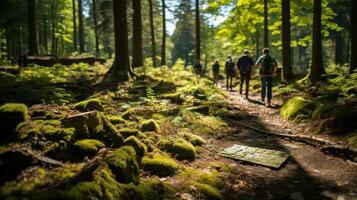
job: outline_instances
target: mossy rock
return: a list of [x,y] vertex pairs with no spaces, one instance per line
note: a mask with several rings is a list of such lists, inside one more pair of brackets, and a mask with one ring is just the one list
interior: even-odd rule
[[[13,139],[17,136],[9,134],[14,132],[17,125],[26,120],[29,119],[28,110],[27,106],[25,104],[15,103],[6,103],[0,107],[0,124],[2,135],[1,133],[0,138],[5,138],[9,139],[9,138]],[[4,134],[9,133],[6,135]]]
[[73,152],[78,155],[82,157],[89,156],[93,156],[102,148],[106,146],[101,142],[97,140],[93,139],[84,139],[82,140],[76,141],[73,146]]
[[313,101],[304,99],[303,97],[294,97],[285,102],[280,110],[280,114],[282,118],[287,119],[293,119],[298,116],[298,115],[303,116],[306,118],[310,118],[312,115],[312,114],[316,107],[316,105]]
[[178,92],[174,93],[164,94],[162,97],[165,99],[169,99],[172,103],[181,104],[185,101],[184,100],[181,93]]
[[357,97],[357,87],[355,86],[347,88],[346,93],[349,95],[356,95]]
[[205,138],[204,140],[201,136],[193,134],[194,133],[184,132],[184,133],[180,133],[180,134],[185,140],[189,141],[192,145],[197,146],[201,146],[205,144],[206,144]]
[[112,117],[108,117],[108,119],[111,123],[115,125],[120,124],[125,124],[126,120],[125,121],[122,117],[118,116],[110,116]]
[[83,112],[88,111],[96,110],[98,111],[102,111],[104,110],[100,100],[95,98],[93,99],[91,99],[79,102],[74,105],[74,107],[75,109]]
[[222,195],[218,189],[210,185],[202,183],[194,182],[193,181],[192,185],[197,188],[198,191],[203,194],[205,198],[203,199],[216,200],[221,200],[223,199]]
[[84,139],[89,137],[89,133],[94,131],[94,129],[98,126],[103,124],[103,116],[99,113],[95,111],[91,112],[83,113],[67,117],[61,120],[64,126],[67,127],[71,127],[75,128],[76,132],[76,139]]
[[123,146],[132,146],[135,150],[139,160],[146,155],[147,151],[147,146],[137,138],[135,136],[131,136],[124,140]]
[[114,125],[110,124],[110,123],[108,120],[106,123],[101,125],[97,126],[91,134],[91,138],[100,140],[106,144],[106,146],[116,148],[116,147],[120,147],[124,141],[124,139],[122,135],[119,132]]
[[174,175],[178,170],[179,168],[179,164],[168,156],[160,155],[156,154],[152,156],[145,156],[142,160],[142,168],[147,171],[155,175],[161,176],[161,177]]
[[122,118],[126,120],[130,120],[135,118],[135,113],[133,109],[129,109],[125,111],[121,116]]
[[202,114],[207,115],[209,114],[209,107],[206,105],[199,105],[201,106],[196,106],[187,108],[187,111],[193,112],[197,112]]
[[160,129],[160,128],[156,121],[152,119],[148,119],[150,120],[146,120],[140,123],[140,130],[145,132],[146,131],[159,131]]
[[73,155],[70,151],[68,147],[68,142],[66,141],[60,140],[62,141],[56,142],[47,147],[44,152],[45,155],[58,160],[71,161],[78,161],[78,160],[77,156]]
[[159,148],[167,152],[171,153],[175,155],[177,159],[182,160],[189,160],[191,161],[195,159],[196,155],[196,150],[194,146],[189,142],[181,138],[173,140],[161,140],[159,143]]
[[139,132],[140,131],[136,129],[126,128],[121,128],[123,129],[119,129],[119,133],[125,138],[127,138],[131,136],[138,136]]
[[136,157],[136,153],[134,148],[130,146],[125,146],[116,150],[106,158],[106,162],[116,178],[116,180],[122,183],[138,183],[139,181],[139,168]]

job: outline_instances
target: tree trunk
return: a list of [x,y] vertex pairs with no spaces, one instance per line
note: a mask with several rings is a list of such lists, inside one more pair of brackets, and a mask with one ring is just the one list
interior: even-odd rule
[[27,4],[28,14],[28,39],[29,51],[29,55],[37,55],[39,54],[37,41],[37,37],[36,18],[36,0],[27,0],[28,6]]
[[201,53],[200,48],[201,42],[200,25],[200,15],[199,0],[196,0],[195,9],[195,15],[196,13],[195,20],[196,37],[196,60],[197,62],[200,61],[201,57]]
[[74,51],[75,51],[79,50],[76,48],[78,47],[77,40],[77,28],[76,13],[76,0],[72,0],[72,9],[73,17],[72,15],[73,27],[73,47]]
[[264,47],[269,48],[269,40],[268,25],[268,0],[264,0]]
[[335,64],[340,65],[341,65],[345,62],[343,62],[344,54],[343,56],[344,50],[344,41],[342,36],[342,32],[341,31],[337,31],[335,34]]
[[142,42],[142,23],[141,4],[141,0],[133,0],[132,4],[133,8],[133,57],[132,64],[133,68],[143,66],[143,61]]
[[166,5],[165,0],[162,0],[162,18],[163,24],[162,37],[162,41],[161,58],[161,66],[166,65]]
[[55,10],[56,6],[56,1],[54,1],[52,2],[51,11],[52,9],[51,13],[52,17],[51,15],[52,21],[52,45],[51,52],[52,50],[52,55],[55,55],[56,51],[55,49],[56,43],[55,45],[56,41],[55,35],[56,29],[55,31],[56,27],[56,16],[55,18],[56,14]]
[[350,73],[353,73],[354,70],[357,69],[357,41],[356,37],[357,31],[357,25],[356,27],[357,17],[356,8],[357,4],[356,0],[351,0],[351,35],[350,33],[351,41],[351,58]]
[[324,67],[323,66],[322,49],[322,45],[321,24],[321,11],[322,13],[321,2],[323,0],[314,0],[313,3],[313,39],[312,54],[312,58],[311,69],[309,77],[310,79],[313,83],[318,81],[321,79],[321,75],[325,73]]
[[257,27],[256,36],[256,59],[257,61],[260,56],[260,51],[261,53],[260,48],[260,32],[259,27]]
[[84,53],[85,49],[84,45],[85,41],[84,36],[84,32],[83,15],[83,5],[82,0],[78,0],[78,7],[79,23],[79,46],[80,50],[79,48],[80,53]]
[[44,32],[43,43],[45,49],[45,53],[48,54],[48,47],[47,32],[47,21],[48,23],[47,17],[45,14],[43,17],[44,28]]
[[151,36],[152,50],[152,54],[153,66],[156,67],[156,53],[155,36],[154,24],[153,13],[153,4],[152,0],[149,0],[149,4],[150,22]]
[[128,38],[127,15],[127,1],[123,0],[113,0],[113,14],[114,24],[115,46],[115,55],[113,64],[111,68],[108,73],[112,73],[115,81],[125,81],[129,80],[129,59]]
[[22,50],[22,28],[19,24],[18,29],[18,33],[17,34],[18,40],[18,44],[19,54],[17,55],[21,55],[23,51]]
[[99,47],[98,32],[97,16],[96,1],[97,0],[93,0],[93,15],[94,27],[95,39],[96,55],[97,56],[99,56]]
[[283,68],[282,79],[285,81],[290,81],[292,78],[291,54],[291,36],[290,9],[290,0],[282,0],[282,48],[283,64]]

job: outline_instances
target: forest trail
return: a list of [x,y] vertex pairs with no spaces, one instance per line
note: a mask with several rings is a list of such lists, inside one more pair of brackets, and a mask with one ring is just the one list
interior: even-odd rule
[[[246,128],[237,124],[232,126],[236,129],[235,133],[223,134],[216,138],[209,140],[208,148],[212,151],[219,151],[236,144],[284,151],[289,153],[290,157],[282,166],[279,170],[272,169],[262,166],[239,162],[218,156],[213,157],[236,167],[243,170],[252,178],[255,185],[255,198],[264,199],[357,199],[357,183],[356,166],[339,158],[322,153],[320,150],[308,145],[302,143],[284,139],[274,136],[261,133],[251,129]],[[257,128],[268,130],[279,133],[284,133],[293,129],[294,134],[303,128],[280,119],[278,109],[280,102],[277,100],[273,100],[273,107],[269,108],[259,102],[260,97],[256,95],[250,95],[250,101],[246,99],[236,91],[230,91],[228,100],[238,109],[245,113],[249,117],[245,120],[238,121]]]

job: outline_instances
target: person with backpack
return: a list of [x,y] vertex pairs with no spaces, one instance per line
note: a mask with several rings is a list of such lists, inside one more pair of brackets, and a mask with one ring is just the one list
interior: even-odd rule
[[231,57],[232,56],[228,56],[227,60],[225,64],[226,80],[226,84],[227,90],[232,90],[233,86],[232,84],[233,78],[235,71],[235,65]]
[[260,67],[260,74],[262,83],[262,87],[261,96],[262,102],[265,102],[266,92],[267,94],[267,105],[269,106],[271,105],[273,81],[275,69],[277,68],[277,63],[274,57],[271,56],[268,48],[264,48],[262,51],[263,55],[259,57],[259,58],[256,63],[257,66]]
[[252,68],[254,65],[253,59],[249,56],[249,52],[248,50],[244,50],[242,55],[239,58],[237,62],[237,66],[240,73],[240,94],[242,94],[242,92],[244,81],[246,84],[246,90],[245,95],[248,100],[249,88],[249,84],[251,72]]
[[217,60],[216,59],[213,65],[212,64],[213,79],[213,84],[214,86],[218,85],[219,73],[219,66],[220,68],[219,63],[219,61]]
[[196,64],[194,66],[194,72],[195,72],[197,76],[202,76],[203,74],[203,67],[200,61],[201,60],[197,60]]

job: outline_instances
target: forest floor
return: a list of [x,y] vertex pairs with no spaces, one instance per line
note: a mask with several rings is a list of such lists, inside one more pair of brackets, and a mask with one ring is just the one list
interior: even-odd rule
[[[229,92],[228,102],[249,116],[246,120],[241,120],[235,126],[233,121],[234,133],[222,134],[215,138],[209,139],[209,148],[214,151],[206,155],[206,159],[212,159],[211,154],[218,149],[220,150],[231,146],[237,144],[284,151],[290,153],[290,158],[286,161],[281,168],[277,170],[258,165],[235,161],[218,156],[214,156],[213,159],[228,163],[226,165],[236,165],[239,169],[244,171],[253,179],[255,184],[254,195],[256,199],[357,199],[357,180],[356,165],[342,159],[323,153],[318,149],[303,143],[281,138],[271,135],[264,134],[248,128],[240,126],[241,123],[272,132],[281,133],[302,134],[309,131],[308,126],[303,124],[296,124],[286,120],[281,119],[279,112],[279,108],[282,104],[281,99],[273,99],[272,103],[273,107],[268,107],[261,103],[259,94],[250,95],[249,100],[247,99],[237,91],[235,90]],[[325,136],[325,138],[332,139],[331,137]],[[224,90],[224,86],[220,86]]]

